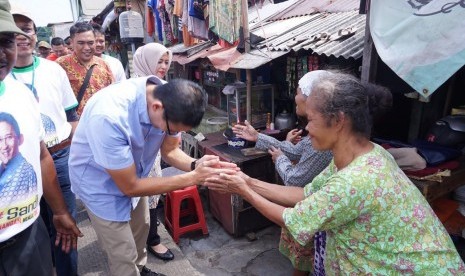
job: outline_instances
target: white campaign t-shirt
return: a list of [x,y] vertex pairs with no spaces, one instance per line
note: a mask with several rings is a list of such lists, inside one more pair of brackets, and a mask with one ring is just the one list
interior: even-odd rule
[[25,84],[32,92],[39,102],[39,106],[45,133],[44,142],[48,148],[58,144],[69,137],[72,128],[67,119],[65,111],[77,106],[77,101],[65,71],[55,62],[34,56],[34,61],[32,65],[22,68],[14,68],[11,73],[12,77]]
[[[40,199],[43,192],[40,165],[40,143],[44,134],[38,105],[30,90],[23,84],[7,76],[4,81],[0,83],[0,215],[0,243],[19,233],[28,227],[36,220],[40,213]],[[18,133],[14,130],[17,123]]]
[[126,75],[122,64],[120,60],[111,56],[103,54],[102,54],[101,58],[108,64],[112,72],[115,82],[119,82],[126,79]]

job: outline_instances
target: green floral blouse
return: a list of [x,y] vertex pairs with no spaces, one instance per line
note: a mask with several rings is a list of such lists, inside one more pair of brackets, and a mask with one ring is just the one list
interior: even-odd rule
[[283,217],[286,227],[295,239],[302,245],[309,243],[316,231],[323,230],[327,232],[325,267],[327,275],[391,275],[404,274],[431,275],[465,275],[465,266],[445,229],[425,199],[416,187],[399,168],[390,154],[376,143],[372,151],[357,158],[344,169],[337,171],[333,162],[304,189],[306,199],[300,202],[293,208],[284,209]]

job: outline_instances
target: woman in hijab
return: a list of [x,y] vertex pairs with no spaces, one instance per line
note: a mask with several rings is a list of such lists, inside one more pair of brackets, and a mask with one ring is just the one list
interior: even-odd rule
[[[170,67],[172,59],[172,52],[162,45],[158,43],[149,43],[137,49],[133,57],[133,68],[135,77],[141,77],[150,75],[154,75],[163,81]],[[158,221],[156,208],[158,203],[159,195],[149,196],[150,220],[150,225],[149,234],[147,240],[147,250],[158,258],[167,261],[172,260],[174,256],[170,249],[169,249],[160,242],[160,237],[157,232]],[[150,172],[149,176],[161,176],[161,157],[159,151],[158,153],[155,162]]]

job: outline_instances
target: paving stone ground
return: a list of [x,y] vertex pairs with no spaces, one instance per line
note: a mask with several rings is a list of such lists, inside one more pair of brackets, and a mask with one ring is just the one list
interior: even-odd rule
[[[289,261],[279,253],[278,246],[280,231],[279,226],[271,226],[255,233],[256,240],[250,241],[244,237],[235,238],[228,234],[214,218],[209,214],[207,203],[204,208],[210,235],[203,236],[201,232],[188,234],[181,237],[179,245],[175,243],[162,224],[159,228],[159,233],[162,239],[162,243],[172,250],[175,256],[174,260],[167,262],[158,259],[149,254],[147,266],[153,270],[168,275],[210,275],[214,276],[231,275],[250,275],[262,276],[277,275],[292,275],[292,267]],[[110,275],[106,256],[99,246],[96,235],[91,225],[85,209],[78,199],[78,213],[77,217],[78,225],[85,236],[79,240],[78,248],[79,256],[78,270],[80,275],[91,276],[97,275],[102,276]],[[160,209],[159,217],[162,222],[162,209]]]

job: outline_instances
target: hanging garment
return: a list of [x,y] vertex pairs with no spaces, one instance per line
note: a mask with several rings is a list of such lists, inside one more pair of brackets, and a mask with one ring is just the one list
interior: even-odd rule
[[[166,2],[162,0],[160,0],[158,4],[158,10],[160,14],[160,18],[162,22],[163,44],[166,46],[173,45],[177,43],[177,40],[172,31],[170,18],[171,18],[168,12],[168,10],[172,11],[172,7],[170,2]],[[168,3],[168,5],[165,4]]]
[[[204,20],[199,19],[195,17],[189,15],[188,18],[188,24],[187,24],[189,32],[193,37],[198,38],[204,40],[208,40],[208,23]],[[194,0],[186,0],[188,3],[188,5],[186,13],[191,9]]]
[[239,33],[241,22],[241,1],[237,0],[210,0],[209,7],[209,26],[210,30],[216,34],[221,38],[232,44],[239,39],[240,35]]
[[155,18],[153,12],[149,7],[147,4],[145,7],[146,25],[146,30],[147,34],[152,38],[155,32]]
[[175,0],[174,4],[173,13],[175,15],[179,17],[182,17],[183,11],[183,2],[186,0]]
[[377,0],[370,3],[370,32],[380,58],[401,78],[417,91],[420,95],[427,97],[433,93],[457,71],[465,65],[465,45],[464,41],[465,19],[465,1],[455,1],[439,0],[435,1],[415,0],[399,0],[385,1]]
[[151,8],[155,16],[155,28],[157,33],[158,41],[163,41],[163,37],[162,22],[160,18],[159,12],[157,8],[158,2],[158,0],[148,0],[147,4],[149,8]]

